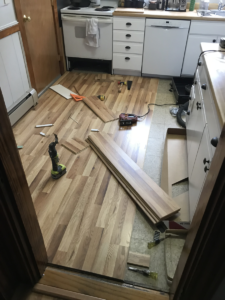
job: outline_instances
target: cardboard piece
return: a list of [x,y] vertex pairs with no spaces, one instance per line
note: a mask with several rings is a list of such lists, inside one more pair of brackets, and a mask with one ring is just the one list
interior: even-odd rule
[[128,258],[127,263],[130,264],[138,266],[145,267],[149,268],[150,260],[150,255],[143,254],[139,253],[129,252],[129,254]]
[[70,99],[73,97],[69,94],[71,93],[77,95],[77,94],[66,88],[60,84],[52,86],[50,88],[55,91],[55,92],[59,94],[68,100],[69,99]]

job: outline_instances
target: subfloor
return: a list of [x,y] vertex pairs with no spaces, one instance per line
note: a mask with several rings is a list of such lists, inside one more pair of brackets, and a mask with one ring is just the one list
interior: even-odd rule
[[[160,187],[161,181],[161,173],[163,158],[164,145],[166,134],[168,128],[178,128],[182,127],[177,122],[176,118],[170,114],[170,109],[176,102],[174,94],[169,91],[170,87],[170,80],[164,80],[160,79],[158,86],[156,99],[155,103],[159,105],[166,104],[171,104],[173,105],[159,106],[155,106],[153,114],[144,163],[143,169]],[[130,251],[150,255],[150,264],[149,266],[150,270],[158,273],[158,278],[157,280],[143,276],[143,275],[132,272],[127,269],[125,279],[126,281],[135,282],[153,289],[168,292],[170,287],[167,281],[165,258],[165,244],[163,242],[149,250],[146,243],[153,241],[153,237],[155,230],[158,230],[145,216],[139,208],[137,208],[131,240],[130,247]],[[189,182],[185,181],[172,186],[172,196],[173,198],[187,191]],[[164,233],[161,233],[160,237],[164,237]]]
[[[143,167],[154,105],[149,114],[137,126],[119,129],[118,120],[107,123],[102,122],[82,101],[67,100],[50,89],[40,98],[38,105],[24,116],[13,128],[17,144],[23,146],[20,153],[25,172],[46,247],[49,262],[58,265],[123,280],[125,273],[130,241],[136,210],[136,206],[130,197],[119,184],[90,147],[76,155],[60,145],[60,140],[75,137],[85,140],[90,133],[92,128],[108,133],[114,140],[139,166]],[[63,76],[58,82],[71,90],[87,97],[94,95],[104,94],[106,98],[105,104],[115,113],[119,116],[120,112],[128,112],[143,115],[147,109],[147,103],[154,103],[159,80],[155,79],[127,76],[114,76],[114,82],[95,82],[96,74],[71,72]],[[53,180],[50,175],[51,163],[48,152],[48,146],[54,139],[53,133],[58,134],[59,142],[57,149],[60,160],[67,168],[67,173],[58,180]],[[124,81],[133,80],[132,87],[130,91],[124,86],[121,93],[118,93],[118,79]],[[53,123],[54,127],[34,128],[38,124],[48,124]],[[45,133],[46,137],[40,136],[40,131]]]

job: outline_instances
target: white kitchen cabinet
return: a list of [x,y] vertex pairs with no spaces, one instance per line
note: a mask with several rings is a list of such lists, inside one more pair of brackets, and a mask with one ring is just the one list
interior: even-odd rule
[[188,164],[189,186],[189,195],[190,213],[191,221],[195,212],[204,183],[215,151],[215,147],[211,143],[212,138],[216,137],[219,138],[221,132],[221,128],[212,95],[208,77],[206,70],[204,58],[201,58],[201,65],[199,65],[195,75],[195,80],[191,92],[191,98],[189,101],[189,107],[186,121],[187,141]]
[[206,125],[202,134],[201,140],[196,158],[193,170],[191,175],[189,178],[189,188],[190,210],[190,220],[192,220],[196,209],[201,192],[203,185],[205,181],[208,170],[210,166],[211,159],[209,149],[209,138],[208,129],[207,125]]
[[113,74],[136,75],[141,75],[142,63],[143,46],[145,25],[145,18],[140,18],[132,17],[134,18],[126,17],[113,17]]
[[182,75],[189,75],[193,76],[197,66],[198,58],[200,54],[200,43],[203,42],[211,43],[212,42],[217,42],[217,36],[215,35],[208,35],[210,36],[204,35],[189,35],[189,36],[186,49],[185,57],[182,71]]
[[190,21],[179,20],[153,19],[147,19],[146,24],[145,35],[144,48],[143,61],[142,74],[150,76],[152,75],[163,76],[180,76],[183,62],[186,43],[189,29]]
[[188,40],[186,48],[184,61],[182,71],[182,75],[186,75],[193,76],[196,69],[198,58],[200,54],[200,43],[203,42],[210,42],[215,43],[219,42],[220,37],[224,36],[225,28],[225,22],[215,21],[191,21],[191,25],[189,33]]

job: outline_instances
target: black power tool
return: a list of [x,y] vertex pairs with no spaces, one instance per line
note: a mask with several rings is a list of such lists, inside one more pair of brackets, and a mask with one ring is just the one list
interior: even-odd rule
[[127,126],[135,124],[137,121],[141,121],[139,119],[143,118],[145,116],[150,112],[150,105],[151,105],[153,104],[148,104],[148,109],[147,113],[141,116],[140,116],[133,114],[121,113],[119,116],[119,120],[120,126]]
[[51,175],[53,179],[58,179],[66,173],[66,166],[62,164],[58,164],[59,160],[59,158],[55,147],[58,142],[58,138],[56,134],[54,134],[55,136],[55,142],[50,143],[49,146],[49,154],[52,161],[52,166]]

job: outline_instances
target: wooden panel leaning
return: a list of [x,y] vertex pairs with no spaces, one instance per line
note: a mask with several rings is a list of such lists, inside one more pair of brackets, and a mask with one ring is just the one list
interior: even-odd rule
[[98,133],[96,134],[89,135],[87,140],[93,149],[111,171],[133,199],[141,208],[154,224],[155,224],[168,217],[178,212],[180,209],[177,205],[151,178],[147,176],[145,172],[140,169],[138,165],[134,163],[132,159],[105,133]]
[[91,96],[93,97],[85,98],[83,99],[84,103],[105,123],[108,122],[118,119],[118,116],[113,112],[105,105],[103,101],[99,100],[97,96]]

